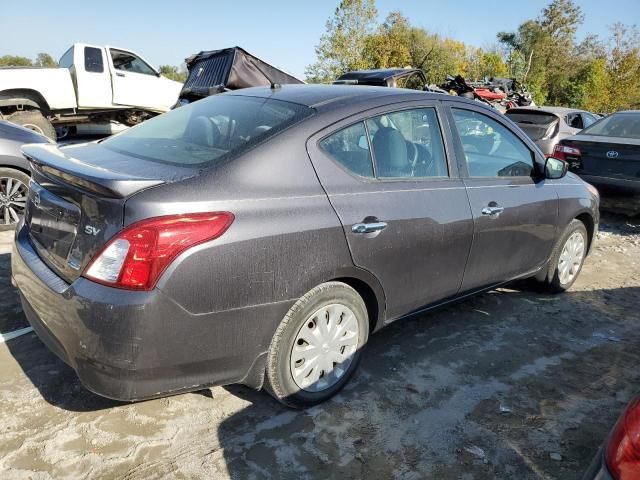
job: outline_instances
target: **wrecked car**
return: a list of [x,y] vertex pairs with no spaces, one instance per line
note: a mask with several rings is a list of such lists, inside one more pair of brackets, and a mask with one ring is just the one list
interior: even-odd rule
[[291,84],[303,84],[304,82],[276,67],[260,59],[238,46],[218,50],[202,51],[185,59],[188,71],[188,76],[179,95],[177,106],[184,105],[211,95],[227,91],[252,87]]

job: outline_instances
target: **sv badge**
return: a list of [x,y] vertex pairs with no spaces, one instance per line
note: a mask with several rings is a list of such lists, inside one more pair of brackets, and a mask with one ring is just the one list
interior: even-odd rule
[[88,225],[84,227],[84,232],[89,235],[96,236],[101,230],[93,226],[89,225]]

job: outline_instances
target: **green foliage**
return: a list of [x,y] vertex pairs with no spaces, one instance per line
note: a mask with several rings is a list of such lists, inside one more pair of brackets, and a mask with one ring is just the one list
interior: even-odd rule
[[317,62],[308,66],[305,72],[308,80],[312,82],[330,82],[345,71],[361,69],[369,66],[363,55],[367,39],[373,31],[377,12],[374,0],[342,0],[336,9],[333,17],[326,22],[326,33],[321,36],[320,41],[316,48]]
[[624,108],[640,107],[640,43],[637,29],[617,23],[611,27],[611,37],[605,41],[594,35],[588,35],[577,44],[575,37],[578,27],[583,23],[584,15],[576,0],[551,0],[536,19],[525,20],[514,32],[498,32],[497,37],[500,47],[487,50],[475,48],[450,38],[446,38],[412,25],[410,20],[398,11],[391,12],[381,25],[375,22],[377,13],[374,0],[342,0],[331,19],[326,24],[327,29],[316,48],[317,61],[306,69],[307,82],[329,82],[349,70],[370,68],[405,67],[422,68],[429,83],[442,83],[448,74],[460,74],[472,81],[492,76],[515,78],[529,88],[537,104],[565,105],[596,111],[612,111]]
[[39,53],[34,61],[26,57],[7,55],[0,57],[0,67],[28,67],[32,66],[48,68],[56,68],[58,65],[51,55],[47,53]]
[[32,66],[32,62],[31,59],[24,57],[7,55],[3,55],[5,56],[0,57],[0,67],[15,67]]
[[160,65],[159,68],[160,73],[165,77],[172,80],[183,83],[186,81],[187,76],[187,72],[185,68],[180,68],[175,66],[169,65]]
[[34,65],[35,66],[46,68],[57,68],[58,64],[49,53],[39,53],[36,58]]
[[575,34],[584,17],[580,7],[571,0],[553,0],[541,13],[540,18],[523,22],[516,32],[498,32],[498,39],[506,49],[506,61],[511,75],[529,86],[536,103],[576,107],[594,111],[609,112],[640,105],[640,61],[638,33],[636,28],[617,23],[611,27],[611,37],[604,43],[596,35],[587,35],[580,43],[576,43]]

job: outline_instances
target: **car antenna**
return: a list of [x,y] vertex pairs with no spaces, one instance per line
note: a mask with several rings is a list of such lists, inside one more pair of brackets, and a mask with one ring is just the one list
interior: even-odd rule
[[273,90],[282,88],[281,87],[280,83],[275,82],[271,79],[269,75],[267,75],[263,69],[258,66],[258,64],[254,62],[254,65],[263,75],[270,83],[270,88]]

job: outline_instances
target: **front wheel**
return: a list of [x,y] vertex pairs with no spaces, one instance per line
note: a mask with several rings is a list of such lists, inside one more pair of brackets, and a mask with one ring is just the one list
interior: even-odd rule
[[581,271],[587,251],[588,241],[588,235],[584,224],[575,218],[567,227],[557,243],[554,249],[550,262],[547,278],[543,281],[543,285],[549,292],[556,293],[564,292],[572,286]]
[[297,301],[285,316],[277,329],[269,349],[266,371],[265,387],[276,399],[291,407],[300,408],[322,402],[333,396],[343,388],[357,367],[364,346],[368,338],[369,328],[367,309],[360,295],[351,287],[341,282],[329,282],[317,286]]

